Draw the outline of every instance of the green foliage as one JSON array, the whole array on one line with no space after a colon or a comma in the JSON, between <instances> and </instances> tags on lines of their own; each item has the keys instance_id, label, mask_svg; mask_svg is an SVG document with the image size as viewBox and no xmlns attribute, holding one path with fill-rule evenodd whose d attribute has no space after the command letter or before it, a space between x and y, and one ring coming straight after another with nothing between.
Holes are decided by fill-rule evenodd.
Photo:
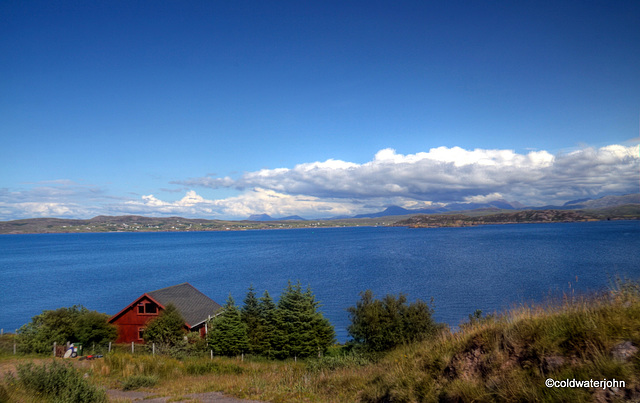
<instances>
[{"instance_id":1,"label":"green foliage","mask_svg":"<svg viewBox=\"0 0 640 403\"><path fill-rule=\"evenodd\" d=\"M335 339L335 333L333 327L329 322L317 309L319 305L309 287L303 292L300 283L292 285L290 281L281 296L277 305L276 326L276 331L274 343L277 357L281 358L292 357L306 357L323 354Z\"/></svg>"},{"instance_id":2,"label":"green foliage","mask_svg":"<svg viewBox=\"0 0 640 403\"><path fill-rule=\"evenodd\" d=\"M199 331L192 332L188 332L186 336L187 338L186 342L185 355L200 355L208 350L208 344L205 338L201 338Z\"/></svg>"},{"instance_id":3,"label":"green foliage","mask_svg":"<svg viewBox=\"0 0 640 403\"><path fill-rule=\"evenodd\" d=\"M381 300L375 299L372 291L368 290L361 293L361 300L357 302L356 306L347 308L350 315L351 323L348 330L356 345L370 351L384 351L389 350L399 345L424 339L435 334L440 326L433 321L432 317L433 309L421 299L407 305L407 298L403 293L398 296L388 295Z\"/></svg>"},{"instance_id":4,"label":"green foliage","mask_svg":"<svg viewBox=\"0 0 640 403\"><path fill-rule=\"evenodd\" d=\"M17 371L19 383L26 389L36 394L45 396L57 402L107 402L106 394L103 390L92 385L86 380L69 364L64 364L52 361L50 365L44 364L40 367L30 363L17 366Z\"/></svg>"},{"instance_id":5,"label":"green foliage","mask_svg":"<svg viewBox=\"0 0 640 403\"><path fill-rule=\"evenodd\" d=\"M167 352L176 347L181 347L185 345L184 339L186 334L185 325L185 320L177 309L173 304L168 304L156 319L148 323L143 335L146 344L155 343L159 352Z\"/></svg>"},{"instance_id":6,"label":"green foliage","mask_svg":"<svg viewBox=\"0 0 640 403\"><path fill-rule=\"evenodd\" d=\"M259 339L256 348L256 352L269 358L274 358L275 350L275 342L277 335L277 306L266 289L259 301L259 327L260 331L257 338Z\"/></svg>"},{"instance_id":7,"label":"green foliage","mask_svg":"<svg viewBox=\"0 0 640 403\"><path fill-rule=\"evenodd\" d=\"M207 335L209 346L213 351L217 355L233 356L238 355L247 349L248 345L247 329L246 325L242 320L242 316L240 311L236 306L233 299L230 294L221 313L212 320L210 324L210 329Z\"/></svg>"},{"instance_id":8,"label":"green foliage","mask_svg":"<svg viewBox=\"0 0 640 403\"><path fill-rule=\"evenodd\" d=\"M105 344L110 341L114 341L117 337L117 326L108 323L109 315L95 311L84 310L76 319L74 326L74 333L75 337L83 346L87 347L95 343L96 345Z\"/></svg>"},{"instance_id":9,"label":"green foliage","mask_svg":"<svg viewBox=\"0 0 640 403\"><path fill-rule=\"evenodd\" d=\"M152 387L156 385L159 380L158 376L152 375L133 375L126 378L123 382L122 389L125 391L138 389L142 387Z\"/></svg>"},{"instance_id":10,"label":"green foliage","mask_svg":"<svg viewBox=\"0 0 640 403\"><path fill-rule=\"evenodd\" d=\"M248 341L247 351L253 353L261 353L264 335L263 322L262 320L261 322L259 301L255 294L253 286L250 286L242 308L241 309L241 317L242 321L246 326Z\"/></svg>"},{"instance_id":11,"label":"green foliage","mask_svg":"<svg viewBox=\"0 0 640 403\"><path fill-rule=\"evenodd\" d=\"M81 343L87 345L94 343L103 344L114 340L117 336L117 330L115 326L108 323L109 316L95 311L91 311L82 306L75 305L68 308L61 308L54 310L46 310L32 318L31 322L21 327L18 331L19 338L22 348L29 352L42 353L50 352L54 342L61 346L68 341Z\"/></svg>"}]
</instances>

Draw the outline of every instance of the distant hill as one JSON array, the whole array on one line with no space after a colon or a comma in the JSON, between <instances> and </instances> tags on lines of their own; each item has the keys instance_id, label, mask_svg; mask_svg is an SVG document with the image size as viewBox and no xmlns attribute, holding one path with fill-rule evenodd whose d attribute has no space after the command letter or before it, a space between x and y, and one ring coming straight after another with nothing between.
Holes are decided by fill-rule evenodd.
<instances>
[{"instance_id":1,"label":"distant hill","mask_svg":"<svg viewBox=\"0 0 640 403\"><path fill-rule=\"evenodd\" d=\"M366 214L362 214L351 217L354 218L375 218L389 216L396 216L420 214L436 214L454 211L463 211L485 209L490 209L511 210L523 208L525 206L518 202L510 202L503 200L498 200L487 203L451 203L439 207L420 209L406 209L395 205L387 207L385 210L379 212Z\"/></svg>"},{"instance_id":2,"label":"distant hill","mask_svg":"<svg viewBox=\"0 0 640 403\"><path fill-rule=\"evenodd\" d=\"M581 203L577 204L572 204L575 208L590 209L597 209L613 207L630 204L640 204L640 194L628 194L630 195L618 196L606 196L598 199L585 201Z\"/></svg>"},{"instance_id":3,"label":"distant hill","mask_svg":"<svg viewBox=\"0 0 640 403\"><path fill-rule=\"evenodd\" d=\"M620 196L607 196L597 199L590 199L588 198L570 201L561 206L552 205L548 205L540 207L533 207L527 206L517 201L498 200L487 203L450 203L436 208L418 209L407 209L393 205L380 212L356 215L350 218L376 218L380 217L422 214L438 214L450 212L465 212L473 210L483 210L487 211L498 210L522 210L526 209L531 210L577 210L600 209L620 206L632 204L640 204L640 194L631 194Z\"/></svg>"},{"instance_id":4,"label":"distant hill","mask_svg":"<svg viewBox=\"0 0 640 403\"><path fill-rule=\"evenodd\" d=\"M621 206L631 204L640 204L640 193L635 194L631 194L619 196L612 195L606 196L596 199L583 198L583 199L574 200L564 203L562 206L548 205L540 207L527 207L530 209L560 209L564 210L587 209L598 209Z\"/></svg>"},{"instance_id":5,"label":"distant hill","mask_svg":"<svg viewBox=\"0 0 640 403\"><path fill-rule=\"evenodd\" d=\"M415 228L460 227L493 224L532 223L569 222L632 219L640 219L640 204L626 204L628 205L587 210L562 210L556 209L534 210L521 210L510 212L498 212L484 211L488 214L475 215L462 213L452 214L422 215L417 215L398 221L394 225Z\"/></svg>"},{"instance_id":6,"label":"distant hill","mask_svg":"<svg viewBox=\"0 0 640 403\"><path fill-rule=\"evenodd\" d=\"M248 217L248 221L272 221L273 219L272 217L267 214L253 214Z\"/></svg>"},{"instance_id":7,"label":"distant hill","mask_svg":"<svg viewBox=\"0 0 640 403\"><path fill-rule=\"evenodd\" d=\"M261 221L259 222L268 221L287 221L294 220L301 221L305 221L307 220L297 215L290 216L278 218L274 218L267 214L257 214L249 216L248 221Z\"/></svg>"},{"instance_id":8,"label":"distant hill","mask_svg":"<svg viewBox=\"0 0 640 403\"><path fill-rule=\"evenodd\" d=\"M389 206L384 211L373 213L356 215L350 218L375 218L389 216L400 216L414 214L435 214L447 211L443 209L438 208L432 209L406 209L399 206Z\"/></svg>"}]
</instances>

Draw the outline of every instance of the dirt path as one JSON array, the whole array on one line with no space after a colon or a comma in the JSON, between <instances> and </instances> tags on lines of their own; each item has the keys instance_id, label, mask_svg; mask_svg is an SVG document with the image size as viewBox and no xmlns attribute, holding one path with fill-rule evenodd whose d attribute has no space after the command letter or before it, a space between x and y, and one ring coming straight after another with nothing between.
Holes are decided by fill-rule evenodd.
<instances>
[{"instance_id":1,"label":"dirt path","mask_svg":"<svg viewBox=\"0 0 640 403\"><path fill-rule=\"evenodd\" d=\"M180 396L181 400L177 400L173 397L161 397L149 392L129 391L125 391L113 389L108 389L107 394L110 401L132 401L130 402L142 401L145 403L164 403L169 401L173 402L177 402L228 403L263 403L255 400L247 400L230 397L218 392L213 392L190 394Z\"/></svg>"}]
</instances>

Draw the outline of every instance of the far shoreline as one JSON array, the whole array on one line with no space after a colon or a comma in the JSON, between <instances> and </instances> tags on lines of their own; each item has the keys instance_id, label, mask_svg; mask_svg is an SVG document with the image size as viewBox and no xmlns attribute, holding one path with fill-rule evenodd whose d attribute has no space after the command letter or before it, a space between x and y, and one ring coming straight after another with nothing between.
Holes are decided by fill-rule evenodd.
<instances>
[{"instance_id":1,"label":"far shoreline","mask_svg":"<svg viewBox=\"0 0 640 403\"><path fill-rule=\"evenodd\" d=\"M354 228L376 228L380 227L387 228L428 229L451 228L469 228L496 225L531 224L550 224L554 223L559 224L614 221L639 221L640 218L622 218L611 218L556 221L520 221L498 222L477 222L460 224L422 225L401 224L398 222L386 225L367 224L341 225L329 225L285 227L242 228L217 229L179 230L162 230L158 231L148 230L134 230L128 231L124 230L112 231L79 231L75 232L67 231L45 232L10 232L0 233L0 236L7 235L54 235L77 234L127 234L142 233L146 234L159 233L163 234L172 233L208 233L260 231L287 230L304 230L327 229Z\"/></svg>"}]
</instances>

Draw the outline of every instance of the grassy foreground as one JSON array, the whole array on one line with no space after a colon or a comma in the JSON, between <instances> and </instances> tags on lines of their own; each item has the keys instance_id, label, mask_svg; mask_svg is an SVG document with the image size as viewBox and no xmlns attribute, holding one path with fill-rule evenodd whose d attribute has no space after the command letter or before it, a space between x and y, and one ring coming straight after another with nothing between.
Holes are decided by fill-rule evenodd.
<instances>
[{"instance_id":1,"label":"grassy foreground","mask_svg":"<svg viewBox=\"0 0 640 403\"><path fill-rule=\"evenodd\" d=\"M308 361L269 361L257 359L203 358L177 359L117 353L95 361L84 361L79 373L92 385L111 388L148 390L155 395L177 397L192 393L221 391L234 396L272 402L337 402L526 401L607 402L640 400L640 285L633 283L624 283L613 290L590 298L567 298L545 305L518 308L498 317L476 318L456 332L446 331L430 341L404 346L380 357L370 357L352 354L338 354ZM40 391L37 396L16 378L9 379L5 376L0 391L0 401L37 401L43 397ZM558 381L616 380L625 382L624 387L547 387L544 382L549 378Z\"/></svg>"}]
</instances>

